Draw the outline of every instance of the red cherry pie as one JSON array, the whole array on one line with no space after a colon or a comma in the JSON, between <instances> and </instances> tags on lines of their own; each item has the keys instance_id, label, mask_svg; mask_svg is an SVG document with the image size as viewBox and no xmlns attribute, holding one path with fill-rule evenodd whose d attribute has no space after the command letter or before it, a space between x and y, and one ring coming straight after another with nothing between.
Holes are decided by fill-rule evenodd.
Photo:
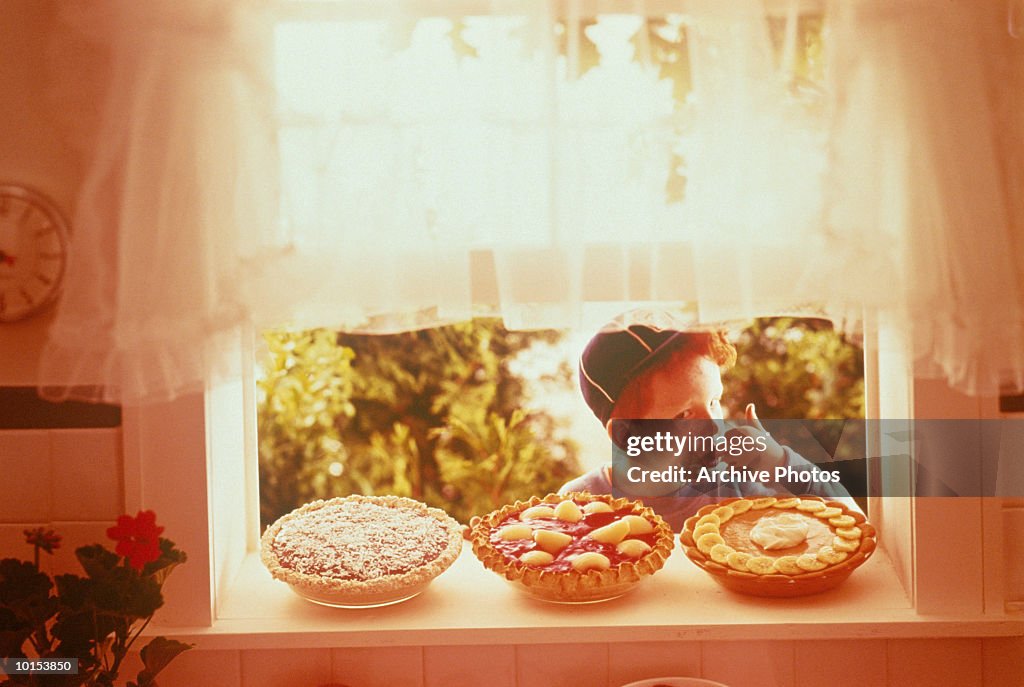
<instances>
[{"instance_id":1,"label":"red cherry pie","mask_svg":"<svg viewBox=\"0 0 1024 687\"><path fill-rule=\"evenodd\" d=\"M581 603L605 600L619 596L634 588L643 577L654 573L663 566L674 545L672 530L658 515L638 502L583 493L564 495L552 494L509 505L471 523L470 535L474 552L486 567L501 575L535 597L554 602Z\"/></svg>"}]
</instances>

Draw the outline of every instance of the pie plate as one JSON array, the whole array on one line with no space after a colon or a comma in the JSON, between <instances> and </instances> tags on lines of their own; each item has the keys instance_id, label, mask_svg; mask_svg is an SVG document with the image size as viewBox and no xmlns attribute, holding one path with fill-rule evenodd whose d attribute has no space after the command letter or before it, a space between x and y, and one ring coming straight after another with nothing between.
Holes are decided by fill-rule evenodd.
<instances>
[{"instance_id":1,"label":"pie plate","mask_svg":"<svg viewBox=\"0 0 1024 687\"><path fill-rule=\"evenodd\" d=\"M404 497L355 495L309 503L282 517L265 531L261 540L261 559L274 578L284 582L300 597L316 604L339 608L371 608L400 603L418 595L455 561L462 549L462 527L443 511Z\"/></svg>"},{"instance_id":2,"label":"pie plate","mask_svg":"<svg viewBox=\"0 0 1024 687\"><path fill-rule=\"evenodd\" d=\"M851 509L841 502L824 500L820 497L804 495L799 497L786 497L758 499L728 499L705 506L685 522L684 530L680 534L680 542L689 560L707 573L718 583L729 590L743 594L764 597L793 597L817 594L837 587L871 556L876 548L876 530L861 513ZM799 501L801 515L814 523L814 509L821 513L833 513L832 519L822 519L826 538L839 530L827 522L843 522L849 532L856 529L856 538L843 541L844 551L827 564L816 570L790 569L784 573L774 569L767 573L757 573L739 569L723 560L721 552L702 549L695 540L695 533L703 518L707 523L707 516L729 512L721 524L727 525L732 516L732 504L748 508L737 515L748 518L758 511L750 508L749 502L768 500L782 504ZM806 553L813 558L816 552L800 546L773 552L764 550L759 553L783 557L779 554ZM764 506L759 504L765 514L778 512L774 505ZM797 508L791 506L783 509L796 512ZM701 540L705 534L696 534L696 539ZM829 556L836 553L829 546L829 551ZM797 556L787 555L791 560Z\"/></svg>"},{"instance_id":3,"label":"pie plate","mask_svg":"<svg viewBox=\"0 0 1024 687\"><path fill-rule=\"evenodd\" d=\"M471 522L469 534L473 550L484 566L508 580L517 590L534 599L557 604L589 604L612 600L633 591L645 578L662 568L674 545L674 536L670 527L653 511L639 502L580 492L568 494L553 494L511 504Z\"/></svg>"},{"instance_id":4,"label":"pie plate","mask_svg":"<svg viewBox=\"0 0 1024 687\"><path fill-rule=\"evenodd\" d=\"M712 681L699 678L683 677L666 677L662 678L651 678L633 682L624 685L621 687L728 687L722 683Z\"/></svg>"},{"instance_id":5,"label":"pie plate","mask_svg":"<svg viewBox=\"0 0 1024 687\"><path fill-rule=\"evenodd\" d=\"M369 593L317 592L306 588L301 585L289 584L290 589L297 595L306 600L319 605L335 608L350 609L375 608L398 604L413 599L424 591L431 584L429 580L418 584L408 586L392 592Z\"/></svg>"}]
</instances>

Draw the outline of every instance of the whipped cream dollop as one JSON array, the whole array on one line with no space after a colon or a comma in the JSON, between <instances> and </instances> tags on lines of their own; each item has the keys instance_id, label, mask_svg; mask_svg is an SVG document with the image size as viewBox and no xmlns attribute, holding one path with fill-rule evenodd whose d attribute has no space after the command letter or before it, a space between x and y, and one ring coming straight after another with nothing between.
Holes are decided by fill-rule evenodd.
<instances>
[{"instance_id":1,"label":"whipped cream dollop","mask_svg":"<svg viewBox=\"0 0 1024 687\"><path fill-rule=\"evenodd\" d=\"M789 548L798 545L806 540L809 527L808 523L802 516L792 513L783 513L762 518L751 530L750 535L751 540L765 550L773 550Z\"/></svg>"}]
</instances>

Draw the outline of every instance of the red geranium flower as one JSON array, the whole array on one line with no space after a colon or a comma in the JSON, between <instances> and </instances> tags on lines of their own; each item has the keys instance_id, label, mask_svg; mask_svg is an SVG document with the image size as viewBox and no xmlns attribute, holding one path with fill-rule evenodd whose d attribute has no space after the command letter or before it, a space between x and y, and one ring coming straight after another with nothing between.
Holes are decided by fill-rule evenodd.
<instances>
[{"instance_id":1,"label":"red geranium flower","mask_svg":"<svg viewBox=\"0 0 1024 687\"><path fill-rule=\"evenodd\" d=\"M120 515L115 526L107 529L107 536L117 541L116 554L126 558L131 566L137 570L141 571L145 564L157 560L160 556L159 536L165 529L156 525L156 514L152 511L139 511L134 518L128 515Z\"/></svg>"}]
</instances>

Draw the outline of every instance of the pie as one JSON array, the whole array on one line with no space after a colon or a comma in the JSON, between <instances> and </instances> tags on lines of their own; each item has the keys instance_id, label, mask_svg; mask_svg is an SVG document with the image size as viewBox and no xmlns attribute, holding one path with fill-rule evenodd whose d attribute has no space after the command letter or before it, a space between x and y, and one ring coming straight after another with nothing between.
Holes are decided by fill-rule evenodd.
<instances>
[{"instance_id":1,"label":"pie","mask_svg":"<svg viewBox=\"0 0 1024 687\"><path fill-rule=\"evenodd\" d=\"M487 568L501 575L534 597L553 602L584 603L615 598L633 589L642 578L655 572L663 566L674 545L674 536L670 527L652 510L635 501L580 492L563 495L552 494L509 505L471 522L469 535L474 552Z\"/></svg>"},{"instance_id":2,"label":"pie","mask_svg":"<svg viewBox=\"0 0 1024 687\"><path fill-rule=\"evenodd\" d=\"M791 596L821 591L842 581L871 554L875 547L875 531L862 514L848 508L843 504L811 496L770 497L730 499L703 507L687 521L680 538L688 557L722 582L740 591L770 595ZM744 584L757 578L764 578L759 584Z\"/></svg>"},{"instance_id":3,"label":"pie","mask_svg":"<svg viewBox=\"0 0 1024 687\"><path fill-rule=\"evenodd\" d=\"M290 585L294 591L308 600L327 605L345 607L385 605L405 600L421 592L431 580L448 568L462 551L462 527L443 511L405 497L353 495L346 497L311 502L280 518L264 532L261 542L261 558L273 577Z\"/></svg>"}]
</instances>

